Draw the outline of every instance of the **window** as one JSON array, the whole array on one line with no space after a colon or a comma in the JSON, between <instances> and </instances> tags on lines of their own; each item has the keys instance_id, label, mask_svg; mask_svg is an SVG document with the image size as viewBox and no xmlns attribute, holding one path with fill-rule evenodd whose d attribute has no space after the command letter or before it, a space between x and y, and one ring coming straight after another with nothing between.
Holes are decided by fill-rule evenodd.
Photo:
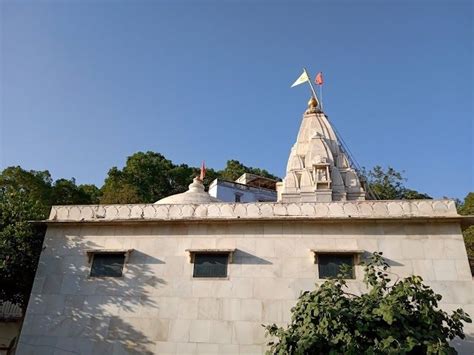
<instances>
[{"instance_id":1,"label":"window","mask_svg":"<svg viewBox=\"0 0 474 355\"><path fill-rule=\"evenodd\" d=\"M228 254L220 254L214 253L210 254L201 254L195 254L193 277L227 277Z\"/></svg>"},{"instance_id":2,"label":"window","mask_svg":"<svg viewBox=\"0 0 474 355\"><path fill-rule=\"evenodd\" d=\"M348 270L344 276L345 279L355 279L355 265L359 263L360 255L364 252L361 250L312 250L315 254L315 261L318 265L319 279L324 279L335 278L339 274L340 274L346 269Z\"/></svg>"},{"instance_id":3,"label":"window","mask_svg":"<svg viewBox=\"0 0 474 355\"><path fill-rule=\"evenodd\" d=\"M235 202L240 203L241 201L242 194L238 193L235 193Z\"/></svg>"},{"instance_id":4,"label":"window","mask_svg":"<svg viewBox=\"0 0 474 355\"><path fill-rule=\"evenodd\" d=\"M232 262L232 260L234 249L215 249L193 250L188 249L190 256L190 262L194 263L193 272L193 278L226 278L227 276L228 264Z\"/></svg>"},{"instance_id":5,"label":"window","mask_svg":"<svg viewBox=\"0 0 474 355\"><path fill-rule=\"evenodd\" d=\"M343 265L347 265L348 269L346 274L343 278L350 279L356 278L354 276L354 255L336 254L320 254L316 257L318 258L318 262L319 278L322 279L335 278L338 274L342 272L341 268Z\"/></svg>"},{"instance_id":6,"label":"window","mask_svg":"<svg viewBox=\"0 0 474 355\"><path fill-rule=\"evenodd\" d=\"M92 263L90 277L121 277L125 258L125 254L112 254L108 253L102 254L98 253L94 254Z\"/></svg>"},{"instance_id":7,"label":"window","mask_svg":"<svg viewBox=\"0 0 474 355\"><path fill-rule=\"evenodd\" d=\"M86 251L88 256L89 264L91 264L90 277L121 277L123 273L124 264L127 263L129 257L133 249L128 250L90 250Z\"/></svg>"}]
</instances>

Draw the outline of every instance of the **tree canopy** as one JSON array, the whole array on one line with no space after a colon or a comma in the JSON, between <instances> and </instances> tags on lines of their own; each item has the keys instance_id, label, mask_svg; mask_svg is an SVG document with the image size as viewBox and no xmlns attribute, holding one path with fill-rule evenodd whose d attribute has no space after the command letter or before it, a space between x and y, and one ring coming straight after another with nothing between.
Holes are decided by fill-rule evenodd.
<instances>
[{"instance_id":1,"label":"tree canopy","mask_svg":"<svg viewBox=\"0 0 474 355\"><path fill-rule=\"evenodd\" d=\"M39 220L46 217L46 210L44 202L33 197L30 192L35 195L38 191L29 192L21 189L15 189L3 186L0 190L0 300L9 300L24 306L26 305L31 288L43 240L44 228L28 223L32 220Z\"/></svg>"},{"instance_id":2,"label":"tree canopy","mask_svg":"<svg viewBox=\"0 0 474 355\"><path fill-rule=\"evenodd\" d=\"M389 276L389 266L384 260L381 253L374 253L364 267L366 285L369 291L360 295L355 295L348 292L346 282L343 278L344 271L335 279L326 281L316 290L303 292L293 310L290 324L286 327L279 327L275 324L266 326L266 330L273 340L269 342L269 353L274 354L427 354L446 354L455 353L449 342L456 337L464 338L463 322L471 322L470 316L461 309L454 310L451 315L437 307L442 297L425 284L420 276L412 276L394 281Z\"/></svg>"},{"instance_id":3,"label":"tree canopy","mask_svg":"<svg viewBox=\"0 0 474 355\"><path fill-rule=\"evenodd\" d=\"M120 170L116 167L110 169L106 178L102 191L101 203L152 203L169 195L186 191L193 178L198 174L198 169L189 166L185 164L176 165L171 161L165 158L161 153L149 152L139 152L128 157L124 168Z\"/></svg>"},{"instance_id":4,"label":"tree canopy","mask_svg":"<svg viewBox=\"0 0 474 355\"><path fill-rule=\"evenodd\" d=\"M474 226L471 226L466 229L463 232L464 239L471 269L472 274L474 275ZM463 202L458 205L458 213L462 215L474 215L474 192L469 192L471 193L467 194Z\"/></svg>"},{"instance_id":5,"label":"tree canopy","mask_svg":"<svg viewBox=\"0 0 474 355\"><path fill-rule=\"evenodd\" d=\"M110 169L106 178L102 191L101 203L153 203L160 199L170 195L186 191L193 178L199 174L200 167L191 167L185 164L175 164L159 153L149 152L138 152L128 157L125 166L121 169L114 167ZM263 169L248 167L236 160L229 160L223 170L216 171L213 169L207 169L206 176L204 183L208 186L211 181L217 178L234 181L244 173L251 173L267 177L278 180L279 178Z\"/></svg>"},{"instance_id":6,"label":"tree canopy","mask_svg":"<svg viewBox=\"0 0 474 355\"><path fill-rule=\"evenodd\" d=\"M89 204L98 202L99 190L95 185L76 185L75 180L61 179L54 181L48 171L27 171L17 166L4 169L0 174L0 300L9 300L19 304L24 307L28 300L32 285L38 260L41 250L45 230L44 226L29 223L47 218L51 205L56 204Z\"/></svg>"},{"instance_id":7,"label":"tree canopy","mask_svg":"<svg viewBox=\"0 0 474 355\"><path fill-rule=\"evenodd\" d=\"M414 199L431 199L431 197L427 194L416 191L408 188L404 185L406 181L401 172L399 172L389 166L386 170L378 165L369 171L363 171L363 175L367 178L367 182L370 188L378 199L385 200Z\"/></svg>"},{"instance_id":8,"label":"tree canopy","mask_svg":"<svg viewBox=\"0 0 474 355\"><path fill-rule=\"evenodd\" d=\"M246 166L236 160L228 160L224 169L217 172L218 176L222 179L232 181L234 181L240 177L243 173L249 173L257 175L276 180L280 180L280 178L270 173L266 169L255 168Z\"/></svg>"},{"instance_id":9,"label":"tree canopy","mask_svg":"<svg viewBox=\"0 0 474 355\"><path fill-rule=\"evenodd\" d=\"M15 191L22 192L32 200L41 206L39 206L43 213L47 213L52 203L53 203L51 195L52 185L52 179L49 171L27 171L18 166L13 167L9 167L3 170L0 175L0 186L4 191L13 192Z\"/></svg>"}]
</instances>

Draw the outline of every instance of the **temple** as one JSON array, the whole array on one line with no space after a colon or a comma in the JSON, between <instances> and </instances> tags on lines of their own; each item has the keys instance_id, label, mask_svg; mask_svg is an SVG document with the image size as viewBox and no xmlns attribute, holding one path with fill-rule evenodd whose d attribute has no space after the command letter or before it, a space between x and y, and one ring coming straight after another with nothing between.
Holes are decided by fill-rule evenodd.
<instances>
[{"instance_id":1,"label":"temple","mask_svg":"<svg viewBox=\"0 0 474 355\"><path fill-rule=\"evenodd\" d=\"M45 240L17 348L17 354L264 354L268 340L262 324L286 325L291 317L291 310L302 291L313 289L335 275L343 264L346 268L348 292L359 294L366 291L362 262L374 252L382 252L393 273L401 277L417 274L443 298L438 305L448 311L459 308L474 316L474 286L461 230L472 223L474 218L459 216L453 200L413 200L381 201L366 199L366 191L327 118L312 98L304 115L295 145L291 150L284 179L277 185L278 201L258 201L276 196L256 190L273 188L274 182L250 176L212 188L215 196L210 195L199 178L194 179L186 192L167 197L153 204L95 205L53 206L48 219L40 222L47 225ZM474 347L474 325L465 324L466 340L457 339L452 343L460 354L471 354Z\"/></svg>"}]
</instances>

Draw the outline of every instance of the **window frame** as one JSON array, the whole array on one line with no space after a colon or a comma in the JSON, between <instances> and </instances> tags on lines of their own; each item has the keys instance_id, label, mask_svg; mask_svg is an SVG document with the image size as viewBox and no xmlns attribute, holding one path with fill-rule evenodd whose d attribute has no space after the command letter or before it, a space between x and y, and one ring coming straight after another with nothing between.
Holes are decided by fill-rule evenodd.
<instances>
[{"instance_id":1,"label":"window frame","mask_svg":"<svg viewBox=\"0 0 474 355\"><path fill-rule=\"evenodd\" d=\"M229 278L229 266L233 261L233 255L236 249L185 249L189 254L189 262L193 264L193 269L191 277L194 280L210 280L215 279L220 280L224 280ZM196 255L213 255L211 254L218 255L222 255L226 254L227 256L226 272L226 276L195 276L196 265L195 261Z\"/></svg>"},{"instance_id":2,"label":"window frame","mask_svg":"<svg viewBox=\"0 0 474 355\"><path fill-rule=\"evenodd\" d=\"M365 252L362 250L311 250L314 254L314 263L317 264L317 278L320 280L327 280L333 277L321 277L320 268L319 258L321 255L342 256L352 256L352 278L344 278L344 280L357 280L357 276L356 267L360 262L360 256Z\"/></svg>"},{"instance_id":3,"label":"window frame","mask_svg":"<svg viewBox=\"0 0 474 355\"><path fill-rule=\"evenodd\" d=\"M87 259L88 259L89 270L88 277L91 278L122 278L126 271L126 266L129 260L130 256L134 249L94 249L92 250L86 250ZM123 255L124 257L122 268L120 276L102 275L92 275L92 270L94 259L96 255Z\"/></svg>"}]
</instances>

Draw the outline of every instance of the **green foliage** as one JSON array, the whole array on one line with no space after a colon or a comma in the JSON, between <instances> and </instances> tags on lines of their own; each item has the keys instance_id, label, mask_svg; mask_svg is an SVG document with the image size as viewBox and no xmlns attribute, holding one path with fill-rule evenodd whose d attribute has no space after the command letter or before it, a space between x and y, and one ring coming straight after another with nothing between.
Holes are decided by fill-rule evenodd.
<instances>
[{"instance_id":1,"label":"green foliage","mask_svg":"<svg viewBox=\"0 0 474 355\"><path fill-rule=\"evenodd\" d=\"M44 227L33 225L27 222L33 220L40 220L45 218L47 214L45 208L44 203L34 198L26 190L8 188L4 186L0 190L0 300L10 300L23 306L27 303L40 252L44 234Z\"/></svg>"},{"instance_id":2,"label":"green foliage","mask_svg":"<svg viewBox=\"0 0 474 355\"><path fill-rule=\"evenodd\" d=\"M138 152L128 157L124 168L119 170L116 166L109 170L108 175L102 188L102 196L100 200L101 203L152 203L164 197L174 194L186 191L193 178L199 175L200 167L191 167L185 164L176 165L159 153L151 152ZM204 184L208 186L215 178L234 181L244 173L251 173L275 179L279 179L265 170L257 168L248 167L235 160L229 160L225 169L218 171L211 169L207 169Z\"/></svg>"},{"instance_id":3,"label":"green foliage","mask_svg":"<svg viewBox=\"0 0 474 355\"><path fill-rule=\"evenodd\" d=\"M94 203L98 202L99 189L93 185L83 185L77 186L74 180L60 179L54 182L48 171L27 171L17 166L4 169L0 174L0 300L9 300L19 304L24 307L28 300L44 236L45 227L30 223L30 221L46 219L52 204L67 204Z\"/></svg>"},{"instance_id":4,"label":"green foliage","mask_svg":"<svg viewBox=\"0 0 474 355\"><path fill-rule=\"evenodd\" d=\"M219 178L230 181L234 181L239 178L242 174L246 173L250 173L261 176L276 180L281 180L276 176L271 174L267 171L263 169L258 168L248 167L236 160L228 160L225 169L218 172Z\"/></svg>"},{"instance_id":5,"label":"green foliage","mask_svg":"<svg viewBox=\"0 0 474 355\"><path fill-rule=\"evenodd\" d=\"M464 241L465 243L472 274L474 275L474 226L471 226L466 229L463 232ZM463 203L458 204L458 213L462 215L474 215L474 192L470 192L465 198Z\"/></svg>"},{"instance_id":6,"label":"green foliage","mask_svg":"<svg viewBox=\"0 0 474 355\"><path fill-rule=\"evenodd\" d=\"M186 191L196 173L195 169L191 168L184 164L180 165L175 165L161 154L153 152L138 152L127 158L125 167L121 170L115 167L111 168L109 172L102 190L103 194L101 199L101 203L152 203L162 198L172 194Z\"/></svg>"},{"instance_id":7,"label":"green foliage","mask_svg":"<svg viewBox=\"0 0 474 355\"><path fill-rule=\"evenodd\" d=\"M101 194L101 190L96 186L92 184L82 184L77 187L81 196L86 196L82 198L85 200L84 204L98 204L100 201Z\"/></svg>"},{"instance_id":8,"label":"green foliage","mask_svg":"<svg viewBox=\"0 0 474 355\"><path fill-rule=\"evenodd\" d=\"M99 196L100 190L96 186L92 185L83 185L77 186L74 178L70 180L66 179L59 179L55 181L52 187L51 192L52 201L54 205L82 204L88 204L97 203L99 200Z\"/></svg>"},{"instance_id":9,"label":"green foliage","mask_svg":"<svg viewBox=\"0 0 474 355\"><path fill-rule=\"evenodd\" d=\"M456 352L450 345L448 341L456 337L464 338L463 322L471 322L470 317L462 309L458 309L450 315L438 308L438 303L441 299L441 295L435 293L430 287L423 284L423 280L418 276L411 276L401 280L392 281L389 277L389 266L383 259L380 253L374 253L364 268L365 272L365 282L369 291L359 296L346 292L347 286L341 274L336 279L326 281L316 290L303 292L294 308L292 308L292 319L287 328L279 327L275 324L266 326L267 334L275 339L270 342L268 354L449 354Z\"/></svg>"},{"instance_id":10,"label":"green foliage","mask_svg":"<svg viewBox=\"0 0 474 355\"><path fill-rule=\"evenodd\" d=\"M117 168L114 167L109 170L108 175L102 188L101 189L102 195L101 193L100 203L105 204L121 203L123 204L132 203L136 203L140 202L140 198L138 189L129 182L127 180L124 173Z\"/></svg>"},{"instance_id":11,"label":"green foliage","mask_svg":"<svg viewBox=\"0 0 474 355\"><path fill-rule=\"evenodd\" d=\"M0 175L0 188L6 189L6 191L14 192L12 191L24 192L32 201L36 201L40 206L39 206L45 214L49 212L49 209L52 203L51 193L52 185L52 179L50 173L47 171L27 171L18 166L14 167L9 167L3 170Z\"/></svg>"},{"instance_id":12,"label":"green foliage","mask_svg":"<svg viewBox=\"0 0 474 355\"><path fill-rule=\"evenodd\" d=\"M463 202L463 203L458 206L458 213L462 215L474 215L474 192L469 192L466 196Z\"/></svg>"},{"instance_id":13,"label":"green foliage","mask_svg":"<svg viewBox=\"0 0 474 355\"><path fill-rule=\"evenodd\" d=\"M371 171L363 171L363 175L367 177L367 182L371 189L379 199L384 200L416 199L432 199L429 195L407 188L404 185L405 179L401 173L390 167L388 167L386 171L380 166L375 166Z\"/></svg>"},{"instance_id":14,"label":"green foliage","mask_svg":"<svg viewBox=\"0 0 474 355\"><path fill-rule=\"evenodd\" d=\"M14 167L9 167L3 170L0 174L0 187L9 189L7 191L22 191L26 193L28 197L40 204L46 214L52 205L73 204L89 204L99 202L100 190L94 185L76 185L75 179L59 179L53 182L49 171L35 171L33 170L27 171L18 166Z\"/></svg>"}]
</instances>

